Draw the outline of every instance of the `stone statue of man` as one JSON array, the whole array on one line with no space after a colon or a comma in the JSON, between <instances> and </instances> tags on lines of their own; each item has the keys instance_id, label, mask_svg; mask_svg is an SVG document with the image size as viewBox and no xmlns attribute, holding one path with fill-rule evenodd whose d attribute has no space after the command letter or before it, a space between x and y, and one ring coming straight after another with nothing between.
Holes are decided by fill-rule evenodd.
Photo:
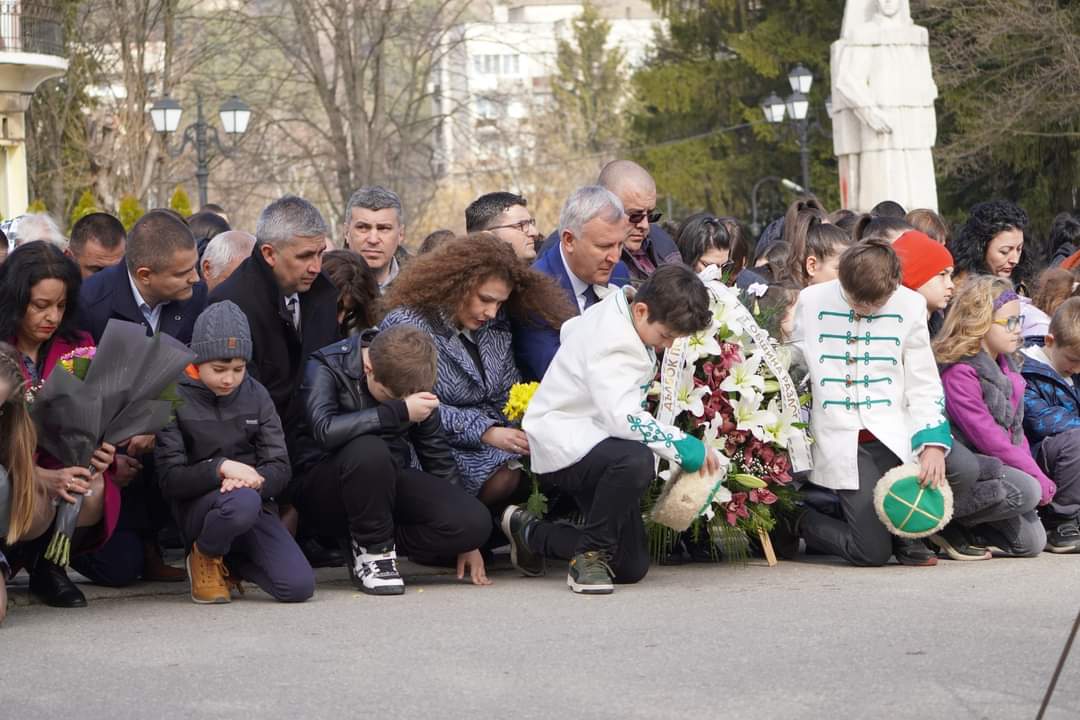
<instances>
[{"instance_id":1,"label":"stone statue of man","mask_svg":"<svg viewBox=\"0 0 1080 720\"><path fill-rule=\"evenodd\" d=\"M831 65L834 149L839 161L841 202L843 207L865 212L882 200L894 200L908 209L921 208L938 209L932 150L936 140L936 120L934 102L938 91L932 76L927 31L911 21L909 0L846 0L841 38L831 46Z\"/></svg>"}]
</instances>

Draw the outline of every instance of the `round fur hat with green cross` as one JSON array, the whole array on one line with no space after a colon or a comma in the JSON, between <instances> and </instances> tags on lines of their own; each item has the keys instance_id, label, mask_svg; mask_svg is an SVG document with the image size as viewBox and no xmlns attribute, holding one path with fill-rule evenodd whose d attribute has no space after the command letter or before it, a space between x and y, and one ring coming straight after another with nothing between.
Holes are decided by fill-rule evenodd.
<instances>
[{"instance_id":1,"label":"round fur hat with green cross","mask_svg":"<svg viewBox=\"0 0 1080 720\"><path fill-rule=\"evenodd\" d=\"M891 534L906 538L923 538L940 531L952 519L953 499L950 487L946 484L940 488L922 487L919 483L920 466L916 464L907 464L895 468L884 475L877 483L874 494L874 505L878 516Z\"/></svg>"}]
</instances>

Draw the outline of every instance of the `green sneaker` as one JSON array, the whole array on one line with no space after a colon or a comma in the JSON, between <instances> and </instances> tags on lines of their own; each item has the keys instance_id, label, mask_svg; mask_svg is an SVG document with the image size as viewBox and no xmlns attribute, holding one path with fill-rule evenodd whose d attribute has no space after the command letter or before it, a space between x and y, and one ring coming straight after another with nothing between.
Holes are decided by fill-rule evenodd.
<instances>
[{"instance_id":1,"label":"green sneaker","mask_svg":"<svg viewBox=\"0 0 1080 720\"><path fill-rule=\"evenodd\" d=\"M614 591L613 582L613 573L608 563L609 559L608 554L597 551L590 551L576 555L570 562L567 579L567 583L571 590L580 594L610 594Z\"/></svg>"}]
</instances>

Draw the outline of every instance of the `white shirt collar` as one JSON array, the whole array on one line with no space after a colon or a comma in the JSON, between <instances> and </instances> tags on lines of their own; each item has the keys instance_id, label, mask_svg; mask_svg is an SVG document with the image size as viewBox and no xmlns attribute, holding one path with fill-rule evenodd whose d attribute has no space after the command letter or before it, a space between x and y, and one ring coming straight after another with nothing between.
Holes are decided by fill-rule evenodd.
<instances>
[{"instance_id":1,"label":"white shirt collar","mask_svg":"<svg viewBox=\"0 0 1080 720\"><path fill-rule=\"evenodd\" d=\"M560 241L559 246L559 254L565 269L570 280L580 309L584 310L584 299L582 295L591 285L582 280L574 274L566 260L561 243Z\"/></svg>"},{"instance_id":2,"label":"white shirt collar","mask_svg":"<svg viewBox=\"0 0 1080 720\"><path fill-rule=\"evenodd\" d=\"M151 308L141 294L133 278L129 272L129 281L135 303L137 307L143 315L147 322L151 325L151 329L157 333L161 311L163 304L159 303L156 307Z\"/></svg>"}]
</instances>

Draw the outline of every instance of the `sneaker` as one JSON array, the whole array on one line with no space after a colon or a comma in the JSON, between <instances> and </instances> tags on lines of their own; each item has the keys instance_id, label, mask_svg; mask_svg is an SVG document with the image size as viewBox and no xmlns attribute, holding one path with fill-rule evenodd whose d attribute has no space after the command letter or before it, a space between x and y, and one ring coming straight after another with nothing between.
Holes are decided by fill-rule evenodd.
<instances>
[{"instance_id":1,"label":"sneaker","mask_svg":"<svg viewBox=\"0 0 1080 720\"><path fill-rule=\"evenodd\" d=\"M1046 551L1059 554L1075 553L1080 552L1080 527L1076 518L1058 523L1055 527L1047 527L1047 543L1045 547Z\"/></svg>"},{"instance_id":2,"label":"sneaker","mask_svg":"<svg viewBox=\"0 0 1080 720\"><path fill-rule=\"evenodd\" d=\"M610 594L614 591L613 582L613 573L608 562L608 554L597 551L589 551L577 555L570 561L567 579L567 584L573 592L581 594Z\"/></svg>"},{"instance_id":3,"label":"sneaker","mask_svg":"<svg viewBox=\"0 0 1080 720\"><path fill-rule=\"evenodd\" d=\"M894 537L893 544L894 555L900 565L917 567L936 566L937 562L937 556L922 540Z\"/></svg>"},{"instance_id":4,"label":"sneaker","mask_svg":"<svg viewBox=\"0 0 1080 720\"><path fill-rule=\"evenodd\" d=\"M351 544L352 562L349 567L354 585L364 593L375 595L400 595L405 593L404 583L397 569L397 557L394 543L390 541L365 547L353 540Z\"/></svg>"},{"instance_id":5,"label":"sneaker","mask_svg":"<svg viewBox=\"0 0 1080 720\"><path fill-rule=\"evenodd\" d=\"M222 604L231 602L230 590L227 583L228 571L221 556L211 556L204 553L198 548L197 544L193 544L192 549L186 560L186 564L191 586L191 597L194 602L200 604Z\"/></svg>"},{"instance_id":6,"label":"sneaker","mask_svg":"<svg viewBox=\"0 0 1080 720\"><path fill-rule=\"evenodd\" d=\"M963 527L951 523L940 532L930 536L929 541L945 552L950 559L961 561L978 561L991 559L992 555L986 548L973 545Z\"/></svg>"},{"instance_id":7,"label":"sneaker","mask_svg":"<svg viewBox=\"0 0 1080 720\"><path fill-rule=\"evenodd\" d=\"M513 565L525 576L535 577L544 575L546 571L545 556L534 552L530 549L526 540L528 534L539 521L537 517L517 505L510 505L501 513L500 526L510 543L510 558Z\"/></svg>"}]
</instances>

